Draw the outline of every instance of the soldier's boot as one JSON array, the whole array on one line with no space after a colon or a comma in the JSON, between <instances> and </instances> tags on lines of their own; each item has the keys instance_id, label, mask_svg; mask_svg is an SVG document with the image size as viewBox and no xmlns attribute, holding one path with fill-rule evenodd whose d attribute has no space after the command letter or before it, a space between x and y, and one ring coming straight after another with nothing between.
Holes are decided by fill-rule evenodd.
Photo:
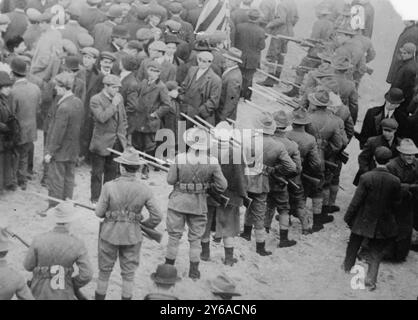
<instances>
[{"instance_id":1,"label":"soldier's boot","mask_svg":"<svg viewBox=\"0 0 418 320\"><path fill-rule=\"evenodd\" d=\"M175 263L175 259L170 259L166 258L165 260L165 264L172 265L176 264Z\"/></svg>"},{"instance_id":2,"label":"soldier's boot","mask_svg":"<svg viewBox=\"0 0 418 320\"><path fill-rule=\"evenodd\" d=\"M241 238L243 238L248 241L251 241L251 238L252 226L248 226L244 225L244 230L240 235Z\"/></svg>"},{"instance_id":3,"label":"soldier's boot","mask_svg":"<svg viewBox=\"0 0 418 320\"><path fill-rule=\"evenodd\" d=\"M200 279L199 262L190 262L189 277L194 280Z\"/></svg>"},{"instance_id":4,"label":"soldier's boot","mask_svg":"<svg viewBox=\"0 0 418 320\"><path fill-rule=\"evenodd\" d=\"M106 294L100 294L96 292L95 293L95 300L105 300Z\"/></svg>"},{"instance_id":5,"label":"soldier's boot","mask_svg":"<svg viewBox=\"0 0 418 320\"><path fill-rule=\"evenodd\" d=\"M268 87L272 87L277 83L278 83L277 81L269 77L265 77L267 78L265 80L260 82L260 81L256 83L262 86Z\"/></svg>"},{"instance_id":6,"label":"soldier's boot","mask_svg":"<svg viewBox=\"0 0 418 320\"><path fill-rule=\"evenodd\" d=\"M200 256L201 260L205 261L209 261L210 259L210 243L209 241L207 242L201 242L202 251L201 252Z\"/></svg>"},{"instance_id":7,"label":"soldier's boot","mask_svg":"<svg viewBox=\"0 0 418 320\"><path fill-rule=\"evenodd\" d=\"M327 209L328 213L334 213L340 211L340 207L336 205L335 204L337 196L339 190L339 186L337 185L331 185L330 188L329 200L328 207Z\"/></svg>"},{"instance_id":8,"label":"soldier's boot","mask_svg":"<svg viewBox=\"0 0 418 320\"><path fill-rule=\"evenodd\" d=\"M133 288L134 284L133 281L122 279L122 294L121 299L124 300L131 300L132 298Z\"/></svg>"},{"instance_id":9,"label":"soldier's boot","mask_svg":"<svg viewBox=\"0 0 418 320\"><path fill-rule=\"evenodd\" d=\"M280 241L278 247L281 248L291 247L297 244L298 243L294 240L289 240L288 237L288 230L280 230Z\"/></svg>"},{"instance_id":10,"label":"soldier's boot","mask_svg":"<svg viewBox=\"0 0 418 320\"><path fill-rule=\"evenodd\" d=\"M266 251L265 246L265 241L261 242L256 242L256 253L257 253L262 256L268 256L272 254L272 252L268 251Z\"/></svg>"},{"instance_id":11,"label":"soldier's boot","mask_svg":"<svg viewBox=\"0 0 418 320\"><path fill-rule=\"evenodd\" d=\"M233 251L234 253L234 249L233 247L229 248L224 247L225 252L225 256L224 265L233 266L233 264L237 263L238 261L235 257L234 259Z\"/></svg>"},{"instance_id":12,"label":"soldier's boot","mask_svg":"<svg viewBox=\"0 0 418 320\"><path fill-rule=\"evenodd\" d=\"M293 85L291 90L283 93L284 94L289 97L295 97L299 96L299 88Z\"/></svg>"}]
</instances>

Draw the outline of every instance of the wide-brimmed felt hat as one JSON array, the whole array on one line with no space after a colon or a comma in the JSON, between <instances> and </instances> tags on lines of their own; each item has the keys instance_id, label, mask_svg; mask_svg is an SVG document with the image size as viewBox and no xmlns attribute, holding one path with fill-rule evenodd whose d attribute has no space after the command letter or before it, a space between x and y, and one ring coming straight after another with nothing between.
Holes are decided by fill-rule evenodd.
<instances>
[{"instance_id":1,"label":"wide-brimmed felt hat","mask_svg":"<svg viewBox=\"0 0 418 320\"><path fill-rule=\"evenodd\" d=\"M292 122L293 124L304 125L310 124L311 122L309 115L306 109L301 107L297 108L299 109L295 109L292 113Z\"/></svg>"},{"instance_id":2,"label":"wide-brimmed felt hat","mask_svg":"<svg viewBox=\"0 0 418 320\"><path fill-rule=\"evenodd\" d=\"M232 47L228 50L223 52L222 55L226 58L233 61L240 63L242 63L241 56L242 58L242 52L240 49L233 47Z\"/></svg>"},{"instance_id":3,"label":"wide-brimmed felt hat","mask_svg":"<svg viewBox=\"0 0 418 320\"><path fill-rule=\"evenodd\" d=\"M209 137L207 132L200 128L194 127L185 131L183 135L183 139L188 146L193 149L198 150L207 150L209 147Z\"/></svg>"},{"instance_id":4,"label":"wide-brimmed felt hat","mask_svg":"<svg viewBox=\"0 0 418 320\"><path fill-rule=\"evenodd\" d=\"M324 87L321 86L316 88L315 92L309 94L308 97L309 102L314 105L318 107L326 107L330 106L330 98L328 90Z\"/></svg>"},{"instance_id":5,"label":"wide-brimmed felt hat","mask_svg":"<svg viewBox=\"0 0 418 320\"><path fill-rule=\"evenodd\" d=\"M11 86L13 83L13 82L10 77L8 73L4 71L0 71L0 88L3 87Z\"/></svg>"},{"instance_id":6,"label":"wide-brimmed felt hat","mask_svg":"<svg viewBox=\"0 0 418 320\"><path fill-rule=\"evenodd\" d=\"M404 139L402 139L400 143L396 148L400 153L410 155L418 154L418 149L412 140L408 138Z\"/></svg>"},{"instance_id":7,"label":"wide-brimmed felt hat","mask_svg":"<svg viewBox=\"0 0 418 320\"><path fill-rule=\"evenodd\" d=\"M262 129L264 134L270 135L274 135L277 126L271 113L265 112L261 112L254 118L253 122L255 129Z\"/></svg>"},{"instance_id":8,"label":"wide-brimmed felt hat","mask_svg":"<svg viewBox=\"0 0 418 320\"><path fill-rule=\"evenodd\" d=\"M405 99L404 94L402 90L398 88L392 88L385 94L385 98L389 103L396 104L401 104Z\"/></svg>"},{"instance_id":9,"label":"wide-brimmed felt hat","mask_svg":"<svg viewBox=\"0 0 418 320\"><path fill-rule=\"evenodd\" d=\"M5 229L4 228L0 228L0 252L8 251L9 249L10 242L9 237Z\"/></svg>"},{"instance_id":10,"label":"wide-brimmed felt hat","mask_svg":"<svg viewBox=\"0 0 418 320\"><path fill-rule=\"evenodd\" d=\"M291 121L289 115L283 110L279 110L273 114L273 116L277 126L277 128L287 128L291 123Z\"/></svg>"},{"instance_id":11,"label":"wide-brimmed felt hat","mask_svg":"<svg viewBox=\"0 0 418 320\"><path fill-rule=\"evenodd\" d=\"M229 297L236 296L240 296L242 295L237 292L236 291L236 286L234 282L227 275L223 274L219 275L215 278L209 281L212 293L216 295L231 296Z\"/></svg>"},{"instance_id":12,"label":"wide-brimmed felt hat","mask_svg":"<svg viewBox=\"0 0 418 320\"><path fill-rule=\"evenodd\" d=\"M60 203L56 206L51 208L46 212L47 216L51 217L54 221L56 223L69 223L74 221L78 219L79 217L73 204L69 202L65 201L65 202Z\"/></svg>"},{"instance_id":13,"label":"wide-brimmed felt hat","mask_svg":"<svg viewBox=\"0 0 418 320\"><path fill-rule=\"evenodd\" d=\"M16 74L21 76L25 76L27 71L27 66L26 62L22 59L18 57L14 57L10 64L10 66L12 71Z\"/></svg>"},{"instance_id":14,"label":"wide-brimmed felt hat","mask_svg":"<svg viewBox=\"0 0 418 320\"><path fill-rule=\"evenodd\" d=\"M118 157L113 160L121 164L136 166L139 166L145 164L145 162L140 158L139 154L132 149L130 148L126 148L128 149L125 149L121 156Z\"/></svg>"},{"instance_id":15,"label":"wide-brimmed felt hat","mask_svg":"<svg viewBox=\"0 0 418 320\"><path fill-rule=\"evenodd\" d=\"M152 273L150 277L154 282L158 284L169 285L173 285L177 282L181 280L181 279L178 275L176 267L172 265L168 264L161 264L157 266L157 268L156 272Z\"/></svg>"}]
</instances>

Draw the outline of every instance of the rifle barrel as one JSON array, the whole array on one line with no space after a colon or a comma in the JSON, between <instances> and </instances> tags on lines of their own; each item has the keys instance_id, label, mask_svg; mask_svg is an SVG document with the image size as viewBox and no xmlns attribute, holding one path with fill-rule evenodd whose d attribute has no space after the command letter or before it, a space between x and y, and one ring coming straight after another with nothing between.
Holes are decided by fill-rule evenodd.
<instances>
[{"instance_id":1,"label":"rifle barrel","mask_svg":"<svg viewBox=\"0 0 418 320\"><path fill-rule=\"evenodd\" d=\"M300 88L301 86L289 81L280 79L262 70L258 68L256 70L261 73L279 82L282 82L286 84L292 85L296 87Z\"/></svg>"},{"instance_id":2,"label":"rifle barrel","mask_svg":"<svg viewBox=\"0 0 418 320\"><path fill-rule=\"evenodd\" d=\"M142 160L149 164L162 170L168 172L168 168L152 161L150 161L146 159L142 158ZM122 153L118 151L111 148L107 148L107 150L120 156L122 155ZM154 158L154 161L157 161L156 158ZM136 151L138 151L137 149ZM160 160L159 158L158 160Z\"/></svg>"}]
</instances>

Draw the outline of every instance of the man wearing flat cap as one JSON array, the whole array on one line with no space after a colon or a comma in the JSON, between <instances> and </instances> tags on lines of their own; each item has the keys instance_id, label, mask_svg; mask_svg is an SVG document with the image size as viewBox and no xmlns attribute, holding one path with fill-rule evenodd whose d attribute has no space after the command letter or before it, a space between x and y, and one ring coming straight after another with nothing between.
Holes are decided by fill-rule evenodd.
<instances>
[{"instance_id":1,"label":"man wearing flat cap","mask_svg":"<svg viewBox=\"0 0 418 320\"><path fill-rule=\"evenodd\" d=\"M100 72L104 74L105 75L113 74L114 66L115 63L117 58L114 53L106 51L102 51L100 55L100 59L99 63L100 67Z\"/></svg>"},{"instance_id":2,"label":"man wearing flat cap","mask_svg":"<svg viewBox=\"0 0 418 320\"><path fill-rule=\"evenodd\" d=\"M397 137L401 138L408 137L410 133L409 124L405 114L401 112L398 108L404 100L404 95L402 90L397 88L391 88L385 95L385 104L381 106L375 107L368 109L364 118L362 128L360 134L356 134L356 138L359 140L361 149L363 149L364 145L369 138L382 134L381 122L384 119L390 118L395 119L398 124L397 133Z\"/></svg>"},{"instance_id":3,"label":"man wearing flat cap","mask_svg":"<svg viewBox=\"0 0 418 320\"><path fill-rule=\"evenodd\" d=\"M56 84L55 88L57 93L58 100L55 114L47 134L46 144L44 152L44 160L48 165L48 194L52 197L64 200L71 199L73 195L75 172L75 167L80 149L79 143L80 139L81 126L83 118L83 104L81 100L75 96L72 91L74 84L74 74L68 72L64 72L57 75L54 79ZM49 204L53 206L54 202Z\"/></svg>"},{"instance_id":4,"label":"man wearing flat cap","mask_svg":"<svg viewBox=\"0 0 418 320\"><path fill-rule=\"evenodd\" d=\"M94 122L93 133L89 149L92 154L91 191L91 202L96 203L101 193L102 184L116 178L118 174L118 169L113 160L114 156L106 148L112 148L118 151L122 151L126 148L127 142L126 138L127 132L127 119L122 97L119 92L121 86L121 82L119 76L108 74L103 79L104 87L101 92L92 97L90 101L90 108Z\"/></svg>"},{"instance_id":5,"label":"man wearing flat cap","mask_svg":"<svg viewBox=\"0 0 418 320\"><path fill-rule=\"evenodd\" d=\"M354 180L353 184L357 186L360 176L366 172L370 171L376 167L375 160L374 162L373 156L376 149L381 146L388 147L391 151L394 158L398 155L397 146L399 145L400 141L396 134L399 127L399 125L395 119L391 118L387 118L382 120L380 124L382 132L382 134L369 138L364 145L362 150L358 157L359 166L359 170Z\"/></svg>"},{"instance_id":6,"label":"man wearing flat cap","mask_svg":"<svg viewBox=\"0 0 418 320\"><path fill-rule=\"evenodd\" d=\"M222 81L215 73L210 66L213 60L213 56L210 52L202 51L197 55L198 65L199 66L190 68L186 77L182 84L182 87L184 91L183 102L181 105L181 110L191 117L198 115L213 125L216 123L215 116L216 109L218 108L222 87Z\"/></svg>"},{"instance_id":7,"label":"man wearing flat cap","mask_svg":"<svg viewBox=\"0 0 418 320\"><path fill-rule=\"evenodd\" d=\"M357 254L364 240L368 239L370 254L369 265L365 281L366 287L371 291L376 289L376 285L379 266L382 259L391 242L395 239L398 234L399 230L397 219L398 212L401 199L401 186L400 179L389 172L386 165L392 157L390 149L383 147L378 147L375 151L373 156L377 164L376 168L362 176L358 186L345 215L344 220L351 230L350 238L347 246L345 260L344 258L343 268L346 273L350 272L356 261Z\"/></svg>"},{"instance_id":8,"label":"man wearing flat cap","mask_svg":"<svg viewBox=\"0 0 418 320\"><path fill-rule=\"evenodd\" d=\"M112 46L112 36L113 28L121 24L122 18L122 9L119 5L115 4L110 7L107 13L107 19L103 22L96 24L92 32L92 35L95 41L93 46L101 52L104 51L108 51L113 52L114 50Z\"/></svg>"},{"instance_id":9,"label":"man wearing flat cap","mask_svg":"<svg viewBox=\"0 0 418 320\"><path fill-rule=\"evenodd\" d=\"M101 11L98 7L101 3L103 1L99 0L87 0L87 6L81 10L79 20L80 25L88 30L90 34L93 34L93 30L96 25L102 22L106 21L107 18L105 13Z\"/></svg>"}]
</instances>

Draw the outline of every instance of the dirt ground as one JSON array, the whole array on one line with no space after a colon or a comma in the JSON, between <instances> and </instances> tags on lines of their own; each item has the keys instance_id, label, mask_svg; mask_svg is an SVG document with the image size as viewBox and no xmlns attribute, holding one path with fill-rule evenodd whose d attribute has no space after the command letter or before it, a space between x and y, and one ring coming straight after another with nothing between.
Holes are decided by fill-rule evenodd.
<instances>
[{"instance_id":1,"label":"dirt ground","mask_svg":"<svg viewBox=\"0 0 418 320\"><path fill-rule=\"evenodd\" d=\"M187 237L183 237L176 265L182 280L175 286L174 293L181 299L215 299L209 289L207 281L224 271L236 281L237 289L244 299L416 299L418 294L418 254L412 251L404 264L383 263L380 268L377 291L373 292L351 289L350 282L353 275L346 275L340 268L344 255L349 232L342 218L355 189L352 184L352 180L357 170L358 141L354 139L348 148L350 155L350 162L342 169L341 184L345 191L340 190L337 201L343 210L335 215L335 222L326 225L323 231L307 236L302 236L299 222L294 219L289 236L299 242L292 248L279 249L277 237L278 225L274 224L274 229L267 239L267 248L273 251L273 256L261 257L256 254L254 240L250 243L242 239L236 239L235 255L240 261L232 267L225 267L221 259L224 253L222 245L211 243L212 261L202 262L200 267L202 276L200 280L195 282L188 278L188 246ZM387 72L397 38L403 28L402 20L394 11L389 2L381 0L371 0L376 10L373 40L377 53L376 60L369 64L375 70L372 76L365 75L360 88L360 120L368 108L382 103L384 94L388 87L385 81ZM52 226L50 219L40 217L37 212L47 207L47 201L19 192L5 194L0 200L0 224L5 225L28 241L40 233L50 230ZM136 275L134 294L134 299L142 299L148 293L156 290L149 276L164 259L167 236L165 232L161 245L145 239L141 251L141 263ZM92 212L83 209L79 209L83 218L72 225L72 233L84 240L87 245L96 278L98 273L97 266L97 239L99 222ZM300 20L295 29L296 37L308 37L314 18L314 6L317 1L305 0L296 0L300 13ZM90 170L87 166L76 169L76 186L73 198L88 204L90 193ZM165 214L168 196L171 189L165 182L165 174L161 172L151 172L149 183ZM40 185L40 180L42 151L41 132L39 132L39 139L36 145L36 177L29 183L28 191L47 193ZM25 248L15 240L8 256L9 261L29 279L31 275L23 270L22 264L25 254ZM251 119L258 112L242 102L239 107L238 120L238 127L251 127ZM121 292L119 267L112 274L107 299L120 299ZM297 65L304 54L303 50L291 44L286 59L286 65ZM253 101L273 112L281 107L256 95ZM95 280L81 290L90 298L94 297ZM165 218L157 230L165 231ZM293 71L288 71L288 79L293 79ZM259 74L256 80L264 78ZM359 120L357 127L362 126ZM312 204L308 203L309 211Z\"/></svg>"}]
</instances>

